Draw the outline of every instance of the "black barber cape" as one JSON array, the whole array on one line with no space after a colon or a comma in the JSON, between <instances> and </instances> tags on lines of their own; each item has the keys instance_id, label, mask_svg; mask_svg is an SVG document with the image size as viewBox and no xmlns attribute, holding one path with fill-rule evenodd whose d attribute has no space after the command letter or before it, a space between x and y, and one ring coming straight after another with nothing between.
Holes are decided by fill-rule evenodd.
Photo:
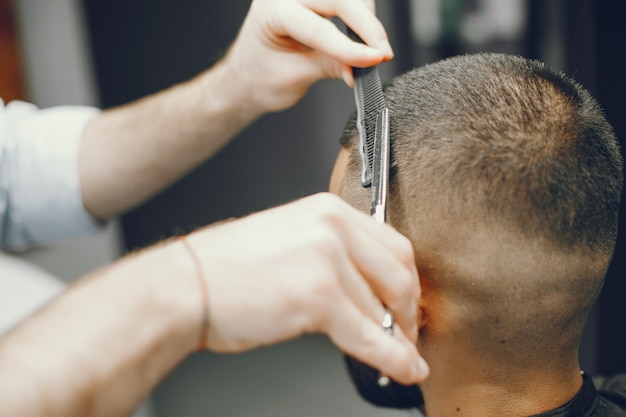
<instances>
[{"instance_id":1,"label":"black barber cape","mask_svg":"<svg viewBox=\"0 0 626 417\"><path fill-rule=\"evenodd\" d=\"M626 417L626 374L622 374L610 377L599 377L591 378L583 373L583 386L574 398L566 404L559 408L548 412L537 415L536 417Z\"/></svg>"}]
</instances>

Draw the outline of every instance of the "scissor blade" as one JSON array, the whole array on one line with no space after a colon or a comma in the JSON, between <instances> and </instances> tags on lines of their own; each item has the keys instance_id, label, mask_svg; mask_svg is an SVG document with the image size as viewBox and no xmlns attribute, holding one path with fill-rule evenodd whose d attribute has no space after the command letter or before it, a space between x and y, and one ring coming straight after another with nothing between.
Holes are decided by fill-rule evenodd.
<instances>
[{"instance_id":1,"label":"scissor blade","mask_svg":"<svg viewBox=\"0 0 626 417\"><path fill-rule=\"evenodd\" d=\"M380 223L386 222L386 209L390 170L390 144L389 113L388 108L384 107L377 116L376 127L376 132L374 144L374 160L372 178L372 188L371 211L372 216Z\"/></svg>"}]
</instances>

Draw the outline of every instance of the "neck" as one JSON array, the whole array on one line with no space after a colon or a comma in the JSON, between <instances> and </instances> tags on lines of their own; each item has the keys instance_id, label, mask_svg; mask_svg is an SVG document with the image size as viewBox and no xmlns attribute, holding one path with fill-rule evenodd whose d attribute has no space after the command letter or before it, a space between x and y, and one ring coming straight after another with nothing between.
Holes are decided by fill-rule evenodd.
<instances>
[{"instance_id":1,"label":"neck","mask_svg":"<svg viewBox=\"0 0 626 417\"><path fill-rule=\"evenodd\" d=\"M467 355L457 362L447 359L439 361L430 357L431 374L427 380L420 385L425 401L427 417L471 417L475 416L486 417L501 417L539 414L560 407L572 399L580 389L583 380L576 360L569 366L556 368L552 366L541 368L528 365L528 369L518 370L509 369L501 370L508 367L503 364L497 375L486 373L484 364L468 360Z\"/></svg>"}]
</instances>

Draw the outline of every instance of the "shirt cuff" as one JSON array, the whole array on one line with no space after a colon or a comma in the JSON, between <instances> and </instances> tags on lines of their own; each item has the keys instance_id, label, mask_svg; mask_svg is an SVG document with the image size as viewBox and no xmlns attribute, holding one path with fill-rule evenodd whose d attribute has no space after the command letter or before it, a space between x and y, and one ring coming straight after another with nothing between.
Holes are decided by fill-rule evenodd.
<instances>
[{"instance_id":1,"label":"shirt cuff","mask_svg":"<svg viewBox=\"0 0 626 417\"><path fill-rule=\"evenodd\" d=\"M28 112L28 107L20 108L12 130L15 140L13 150L16 163L13 181L12 220L21 232L22 239L17 238L18 245L27 244L44 244L63 239L93 234L100 230L103 223L96 221L85 209L82 198L78 168L78 150L85 124L99 111L95 108L74 106L60 106L43 110L35 109ZM13 105L30 106L23 103L12 103L8 107Z\"/></svg>"}]
</instances>

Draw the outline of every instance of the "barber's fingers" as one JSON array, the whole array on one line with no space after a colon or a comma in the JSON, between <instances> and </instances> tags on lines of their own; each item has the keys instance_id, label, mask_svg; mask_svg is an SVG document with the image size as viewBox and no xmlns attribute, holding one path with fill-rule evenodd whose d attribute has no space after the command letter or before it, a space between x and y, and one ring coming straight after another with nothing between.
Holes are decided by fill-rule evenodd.
<instances>
[{"instance_id":1,"label":"barber's fingers","mask_svg":"<svg viewBox=\"0 0 626 417\"><path fill-rule=\"evenodd\" d=\"M316 217L321 216L326 217L328 221L334 223L336 227L343 228L343 232L349 232L352 237L352 231L362 231L381 245L388 248L394 254L408 267L415 268L413 249L409 240L387 224L381 224L373 220L371 216L356 209L334 194L326 192L321 192L301 199L290 204L290 208L296 212L314 212ZM308 206L314 207L318 209L314 211ZM317 212L326 212L325 216Z\"/></svg>"},{"instance_id":2,"label":"barber's fingers","mask_svg":"<svg viewBox=\"0 0 626 417\"><path fill-rule=\"evenodd\" d=\"M392 58L393 54L387 45L385 32L380 23L373 14L370 14L378 29L365 31L361 28L361 33L367 33L366 43L369 39L377 38L367 45L350 40L334 23L309 8L295 2L284 2L285 9L281 14L285 18L273 20L270 24L270 29L276 36L288 36L303 45L335 59L345 65L363 67L371 66ZM367 19L361 18L355 19L360 22ZM360 23L360 27L367 24ZM382 36L384 40L377 39Z\"/></svg>"},{"instance_id":3,"label":"barber's fingers","mask_svg":"<svg viewBox=\"0 0 626 417\"><path fill-rule=\"evenodd\" d=\"M300 0L300 2L320 14L328 16L341 15L340 11L344 9L344 11L357 8L359 12L363 11L364 9L371 13L375 13L375 0Z\"/></svg>"},{"instance_id":4,"label":"barber's fingers","mask_svg":"<svg viewBox=\"0 0 626 417\"><path fill-rule=\"evenodd\" d=\"M420 382L426 378L429 372L429 367L419 354L415 345L409 341L400 329L396 330L394 336L388 335L383 329L380 324L363 315L353 304L347 302L329 310L328 314L333 316L324 321L330 326L326 331L330 338L342 351L375 368L396 381L403 384L414 384Z\"/></svg>"},{"instance_id":5,"label":"barber's fingers","mask_svg":"<svg viewBox=\"0 0 626 417\"><path fill-rule=\"evenodd\" d=\"M379 225L367 216L356 216L359 223L357 227L347 227L345 231L348 254L353 264L362 278L359 282L368 288L360 288L360 293L371 295L376 301L381 300L394 315L394 319L404 330L414 343L417 341L418 327L417 323L418 303L421 294L417 272L413 255L413 248L407 239L386 225ZM381 312L372 309L371 318L376 319L382 317Z\"/></svg>"},{"instance_id":6,"label":"barber's fingers","mask_svg":"<svg viewBox=\"0 0 626 417\"><path fill-rule=\"evenodd\" d=\"M323 16L337 16L353 30L369 46L377 49L382 52L387 60L393 58L393 52L388 40L388 37L383 25L376 16L375 11L375 2L372 0L302 0L303 3L312 10Z\"/></svg>"},{"instance_id":7,"label":"barber's fingers","mask_svg":"<svg viewBox=\"0 0 626 417\"><path fill-rule=\"evenodd\" d=\"M362 313L373 321L381 321L385 313L385 308L380 299L374 292L369 282L369 278L363 275L369 274L369 270L364 272L363 268L357 268L353 262L346 262L341 271L339 282L344 294ZM347 253L339 256L344 256L349 259L350 255Z\"/></svg>"},{"instance_id":8,"label":"barber's fingers","mask_svg":"<svg viewBox=\"0 0 626 417\"><path fill-rule=\"evenodd\" d=\"M299 207L298 205L311 205L324 214L325 223L333 229L332 233L341 237L340 246L345 253L337 254L338 261L348 263L343 265L342 285L358 288L354 295L355 301L374 321L382 317L380 308L376 308L381 302L391 310L396 321L411 339L416 343L418 330L417 321L420 292L419 280L415 264L413 248L409 240L388 225L378 223L369 216L352 207L336 196L328 193L321 193L301 200L294 208L299 211L306 212L311 207Z\"/></svg>"}]
</instances>

